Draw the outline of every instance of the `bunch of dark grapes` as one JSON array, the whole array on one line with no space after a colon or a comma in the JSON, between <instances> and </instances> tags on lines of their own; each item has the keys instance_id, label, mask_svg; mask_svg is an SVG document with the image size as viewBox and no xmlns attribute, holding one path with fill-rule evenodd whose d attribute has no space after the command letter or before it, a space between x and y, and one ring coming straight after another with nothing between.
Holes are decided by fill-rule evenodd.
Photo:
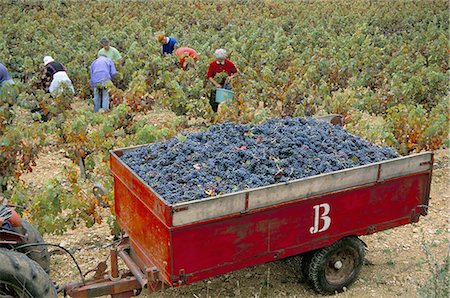
<instances>
[{"instance_id":1,"label":"bunch of dark grapes","mask_svg":"<svg viewBox=\"0 0 450 298\"><path fill-rule=\"evenodd\" d=\"M212 126L207 131L187 134L182 138L174 138L164 142L151 144L125 153L121 158L128 166L169 203L194 200L277 183L281 183L293 180L399 157L392 148L377 146L359 137L350 134L341 127L309 118L288 118L286 119L272 119L261 125L246 125L229 122Z\"/></svg>"}]
</instances>

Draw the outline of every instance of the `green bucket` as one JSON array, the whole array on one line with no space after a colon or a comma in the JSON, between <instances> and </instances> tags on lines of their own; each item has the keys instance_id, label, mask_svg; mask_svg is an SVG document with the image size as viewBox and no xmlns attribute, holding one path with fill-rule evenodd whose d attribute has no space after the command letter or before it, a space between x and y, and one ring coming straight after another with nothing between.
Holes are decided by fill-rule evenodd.
<instances>
[{"instance_id":1,"label":"green bucket","mask_svg":"<svg viewBox=\"0 0 450 298\"><path fill-rule=\"evenodd\" d=\"M233 98L234 94L234 92L230 90L222 88L217 88L216 91L215 103L220 103Z\"/></svg>"}]
</instances>

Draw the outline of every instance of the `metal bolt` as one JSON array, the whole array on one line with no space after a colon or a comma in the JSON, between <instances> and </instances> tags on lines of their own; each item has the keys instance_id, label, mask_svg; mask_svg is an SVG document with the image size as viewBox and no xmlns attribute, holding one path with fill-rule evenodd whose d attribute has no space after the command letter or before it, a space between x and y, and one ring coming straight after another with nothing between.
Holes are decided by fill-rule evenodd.
<instances>
[{"instance_id":1,"label":"metal bolt","mask_svg":"<svg viewBox=\"0 0 450 298\"><path fill-rule=\"evenodd\" d=\"M335 269L339 269L338 270L342 268L343 265L341 261L336 261L334 265Z\"/></svg>"}]
</instances>

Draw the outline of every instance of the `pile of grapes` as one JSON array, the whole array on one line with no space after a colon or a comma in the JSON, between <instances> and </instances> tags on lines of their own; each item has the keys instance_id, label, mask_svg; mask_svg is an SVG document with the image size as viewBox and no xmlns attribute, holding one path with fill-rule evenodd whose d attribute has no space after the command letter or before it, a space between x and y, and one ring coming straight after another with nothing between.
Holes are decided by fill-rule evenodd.
<instances>
[{"instance_id":1,"label":"pile of grapes","mask_svg":"<svg viewBox=\"0 0 450 298\"><path fill-rule=\"evenodd\" d=\"M228 122L211 126L207 131L182 135L164 142L151 144L127 152L120 158L169 203L194 200L292 180L399 157L397 153L391 148L376 146L361 138L350 134L341 127L310 118L289 118L287 119L272 119L261 125L245 125Z\"/></svg>"}]
</instances>

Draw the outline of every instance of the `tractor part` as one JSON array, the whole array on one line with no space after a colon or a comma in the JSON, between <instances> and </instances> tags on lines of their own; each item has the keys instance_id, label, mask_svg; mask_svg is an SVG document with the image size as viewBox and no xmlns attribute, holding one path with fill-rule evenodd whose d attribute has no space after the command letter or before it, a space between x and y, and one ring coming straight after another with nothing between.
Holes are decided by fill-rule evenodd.
<instances>
[{"instance_id":1,"label":"tractor part","mask_svg":"<svg viewBox=\"0 0 450 298\"><path fill-rule=\"evenodd\" d=\"M34 261L38 263L44 270L48 275L50 272L50 255L47 246L43 245L35 246L26 246L23 245L35 243L40 244L45 242L40 233L30 224L26 220L21 219L21 226L13 228L15 232L23 235L23 240L19 243L12 246L16 247L24 246L22 248L17 249L17 251L24 254Z\"/></svg>"},{"instance_id":2,"label":"tractor part","mask_svg":"<svg viewBox=\"0 0 450 298\"><path fill-rule=\"evenodd\" d=\"M57 294L56 289L49 277L39 264L38 264L23 254L13 251L1 248L0 249L0 297L9 297L32 298L36 297L47 298L56 298Z\"/></svg>"}]
</instances>

